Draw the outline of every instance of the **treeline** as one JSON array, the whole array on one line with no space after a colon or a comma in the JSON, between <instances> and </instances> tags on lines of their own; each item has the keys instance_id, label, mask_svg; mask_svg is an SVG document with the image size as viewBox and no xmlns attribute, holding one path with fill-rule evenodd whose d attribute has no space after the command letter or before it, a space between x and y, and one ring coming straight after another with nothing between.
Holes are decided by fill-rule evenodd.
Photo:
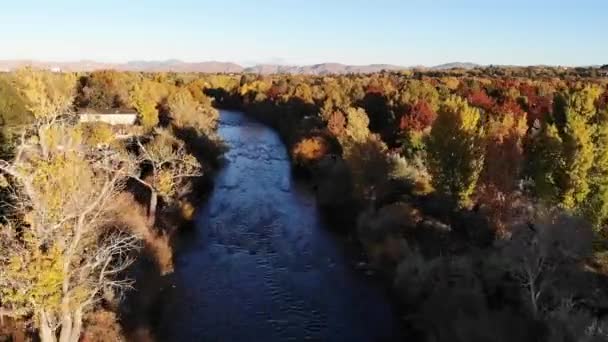
<instances>
[{"instance_id":1,"label":"treeline","mask_svg":"<svg viewBox=\"0 0 608 342\"><path fill-rule=\"evenodd\" d=\"M127 275L128 268L143 255L156 265L156 271L164 275L173 269L171 237L176 228L192 218L198 195L192 191L213 168L223 149L215 134L218 115L196 79L185 82L169 75L124 73L104 71L87 74L55 73L41 70L23 69L13 73L0 75L0 108L2 148L0 187L2 217L0 221L0 338L3 331L17 339L35 333L41 341L104 341L125 339L116 312L124 291L134 285ZM112 125L102 122L80 122L78 112L91 108L102 112L112 109L131 109L137 112L137 125Z\"/></svg>"},{"instance_id":2,"label":"treeline","mask_svg":"<svg viewBox=\"0 0 608 342\"><path fill-rule=\"evenodd\" d=\"M294 165L312 178L320 203L331 215L342 219L335 225L359 237L374 267L386 271L393 279L395 291L403 306L408 328L420 338L432 341L509 341L513 340L584 341L606 338L606 308L605 228L608 215L608 146L606 142L608 123L608 92L605 79L565 74L534 78L475 70L459 75L447 73L383 73L368 75L324 76L252 75L210 76L206 91L220 106L237 107L277 128L290 148Z\"/></svg>"}]
</instances>

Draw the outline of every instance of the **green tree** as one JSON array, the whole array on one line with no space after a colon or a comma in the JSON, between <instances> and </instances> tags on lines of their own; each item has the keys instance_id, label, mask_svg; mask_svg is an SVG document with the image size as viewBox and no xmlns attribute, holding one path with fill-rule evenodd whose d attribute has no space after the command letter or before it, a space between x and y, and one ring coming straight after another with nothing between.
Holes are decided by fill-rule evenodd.
<instances>
[{"instance_id":1,"label":"green tree","mask_svg":"<svg viewBox=\"0 0 608 342\"><path fill-rule=\"evenodd\" d=\"M436 190L449 195L461 206L466 206L470 204L470 198L474 191L484 163L483 134L480 120L481 116L479 110L469 106L465 100L460 97L452 96L442 104L427 140L427 160L433 179L433 184Z\"/></svg>"},{"instance_id":2,"label":"green tree","mask_svg":"<svg viewBox=\"0 0 608 342\"><path fill-rule=\"evenodd\" d=\"M563 168L564 162L562 154L562 139L559 134L557 127L553 124L544 124L539 132L532 138L528 155L527 169L527 173L533 181L534 194L540 198L554 203L558 198L558 185L559 171Z\"/></svg>"}]
</instances>

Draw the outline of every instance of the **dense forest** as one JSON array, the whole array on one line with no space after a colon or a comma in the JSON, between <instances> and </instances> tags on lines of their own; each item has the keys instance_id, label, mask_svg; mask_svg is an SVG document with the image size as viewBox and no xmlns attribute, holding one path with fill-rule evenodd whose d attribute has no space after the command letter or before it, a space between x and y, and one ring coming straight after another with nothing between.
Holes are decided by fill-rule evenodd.
<instances>
[{"instance_id":1,"label":"dense forest","mask_svg":"<svg viewBox=\"0 0 608 342\"><path fill-rule=\"evenodd\" d=\"M159 275L172 272L172 236L192 218L206 180L211 177L224 148L216 133L218 108L238 109L278 130L289 151L297 175L308 180L334 229L357 239L369 260L369 267L382 273L402 314L404 330L417 341L593 341L608 338L607 248L608 194L608 80L600 77L601 69L519 68L486 67L468 70L383 72L365 75L288 75L137 73L106 71L76 74L27 69L0 75L0 118L2 126L0 268L0 332L15 337L36 334L43 341L101 341L124 338L118 313L123 291L134 285L126 275L133 262L144 257L152 261ZM136 125L112 125L79 121L79 112L137 112Z\"/></svg>"},{"instance_id":2,"label":"dense forest","mask_svg":"<svg viewBox=\"0 0 608 342\"><path fill-rule=\"evenodd\" d=\"M416 337L432 341L585 341L606 339L606 221L608 213L607 166L608 92L605 79L598 78L596 69L513 68L487 68L471 70L451 70L443 72L389 72L367 75L327 76L209 76L206 93L214 97L219 107L239 108L278 129L290 149L293 163L314 184L319 202L341 230L358 237L373 267L384 271L403 310L405 326Z\"/></svg>"}]
</instances>

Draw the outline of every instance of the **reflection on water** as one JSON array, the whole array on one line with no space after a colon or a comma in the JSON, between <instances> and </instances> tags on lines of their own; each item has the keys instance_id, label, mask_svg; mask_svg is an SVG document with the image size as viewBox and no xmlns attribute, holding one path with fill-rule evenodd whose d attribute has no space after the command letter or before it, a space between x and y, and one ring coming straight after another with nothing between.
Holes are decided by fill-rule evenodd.
<instances>
[{"instance_id":1,"label":"reflection on water","mask_svg":"<svg viewBox=\"0 0 608 342\"><path fill-rule=\"evenodd\" d=\"M175 286L163 295L160 325L160 340L183 341L275 341L296 340L367 341L392 340L396 333L396 322L383 289L354 269L343 249L343 243L324 228L319 216L313 195L292 180L287 152L276 134L271 129L250 120L238 112L222 111L219 133L230 146L225 167L217 177L215 187L205 208L200 211L195 231L176 255Z\"/></svg>"}]
</instances>

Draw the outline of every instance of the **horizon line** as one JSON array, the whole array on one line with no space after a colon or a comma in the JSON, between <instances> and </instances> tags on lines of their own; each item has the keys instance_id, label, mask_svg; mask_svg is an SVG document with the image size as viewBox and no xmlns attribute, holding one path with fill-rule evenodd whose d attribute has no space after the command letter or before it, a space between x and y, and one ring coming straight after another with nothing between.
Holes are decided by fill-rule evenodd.
<instances>
[{"instance_id":1,"label":"horizon line","mask_svg":"<svg viewBox=\"0 0 608 342\"><path fill-rule=\"evenodd\" d=\"M10 62L17 63L36 63L55 64L78 63L92 62L92 63L116 65L123 65L131 63L165 63L170 62L187 64L208 63L234 64L244 68L248 68L267 65L272 66L297 67L303 67L330 64L336 64L344 66L360 67L371 66L387 66L405 68L415 68L420 67L429 68L453 64L470 64L476 67L488 67L492 66L503 67L568 67L572 68L579 67L590 67L607 65L602 63L596 64L577 65L561 64L544 64L540 63L532 64L503 64L481 63L466 61L453 61L436 64L424 64L420 63L407 65L403 64L385 63L352 64L334 61L329 61L314 63L303 63L301 64L293 63L271 62L245 63L227 60L214 59L186 60L178 58L156 59L131 59L119 61L106 61L99 59L85 58L64 60L60 60L29 58L8 58L6 59L0 59L0 63L6 63Z\"/></svg>"}]
</instances>

